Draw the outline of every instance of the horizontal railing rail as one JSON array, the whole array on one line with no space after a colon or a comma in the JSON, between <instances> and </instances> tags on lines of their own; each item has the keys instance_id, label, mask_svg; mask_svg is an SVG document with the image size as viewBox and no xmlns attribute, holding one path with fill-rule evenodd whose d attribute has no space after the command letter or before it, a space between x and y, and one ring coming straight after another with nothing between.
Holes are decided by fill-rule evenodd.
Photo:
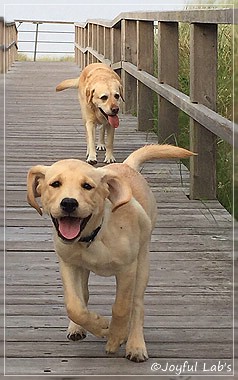
<instances>
[{"instance_id":1,"label":"horizontal railing rail","mask_svg":"<svg viewBox=\"0 0 238 380\"><path fill-rule=\"evenodd\" d=\"M38 57L46 54L50 56L54 55L60 55L64 56L66 55L70 55L74 56L75 53L74 48L74 27L73 29L74 22L62 21L54 21L32 20L20 20L18 19L14 21L18 24L17 27L19 35L18 44L19 42L19 48L18 52L23 54L32 55L32 59L36 61ZM43 30L42 28L43 24L56 26L60 29L65 26L69 26L72 25L72 31L58 30ZM21 27L26 24L30 24L36 27L34 30L22 30ZM57 35L57 40L44 39L40 40L39 37L47 34L47 38L51 38L55 35ZM25 35L29 35L29 32L32 36L31 39L25 38ZM61 50L54 48L58 45L62 46ZM72 49L68 50L68 45L72 45ZM65 37L72 36L71 41ZM20 48L20 46L30 46L27 48ZM59 35L62 36L59 41Z\"/></svg>"},{"instance_id":2,"label":"horizontal railing rail","mask_svg":"<svg viewBox=\"0 0 238 380\"><path fill-rule=\"evenodd\" d=\"M5 23L3 18L0 18L0 73L4 73L7 72L10 67L15 60L16 60L18 47L17 40L17 32L16 27L14 22L9 22Z\"/></svg>"},{"instance_id":3,"label":"horizontal railing rail","mask_svg":"<svg viewBox=\"0 0 238 380\"><path fill-rule=\"evenodd\" d=\"M122 79L125 92L125 102L123 112L137 114L139 130L150 130L154 128L154 118L158 119L158 132L160 141L174 142L178 136L178 123L179 111L185 112L190 118L190 148L199 155L192 158L190 164L191 185L190 190L190 198L214 199L216 195L216 142L218 137L237 147L238 143L238 125L217 113L216 108L217 66L217 50L218 24L235 24L238 19L238 9L207 9L205 10L189 10L177 12L145 12L123 13L111 21L105 20L88 20L84 23L75 23L75 55L77 64L82 68L93 62L103 62L110 66L119 73ZM188 23L190 30L190 92L189 96L179 90L178 76L179 72L179 31L180 23ZM154 50L156 37L158 48L158 74L154 74ZM154 94L158 95L159 108L158 115L154 117Z\"/></svg>"}]
</instances>

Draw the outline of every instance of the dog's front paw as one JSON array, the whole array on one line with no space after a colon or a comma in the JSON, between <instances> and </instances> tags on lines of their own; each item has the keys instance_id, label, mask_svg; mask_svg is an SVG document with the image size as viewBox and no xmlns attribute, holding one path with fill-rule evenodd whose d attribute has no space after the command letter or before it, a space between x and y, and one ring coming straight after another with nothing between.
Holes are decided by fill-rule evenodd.
<instances>
[{"instance_id":1,"label":"dog's front paw","mask_svg":"<svg viewBox=\"0 0 238 380\"><path fill-rule=\"evenodd\" d=\"M69 340L76 341L85 339L87 335L87 331L79 325L75 324L74 322L70 321L67 332L67 337Z\"/></svg>"},{"instance_id":2,"label":"dog's front paw","mask_svg":"<svg viewBox=\"0 0 238 380\"><path fill-rule=\"evenodd\" d=\"M145 344L144 343L141 347L140 345L136 346L128 344L127 343L126 350L126 358L132 361L137 362L143 362L149 359L148 355Z\"/></svg>"},{"instance_id":3,"label":"dog's front paw","mask_svg":"<svg viewBox=\"0 0 238 380\"><path fill-rule=\"evenodd\" d=\"M92 165L96 165L97 163L97 159L96 155L88 155L86 161L88 163Z\"/></svg>"},{"instance_id":4,"label":"dog's front paw","mask_svg":"<svg viewBox=\"0 0 238 380\"><path fill-rule=\"evenodd\" d=\"M96 148L98 151L105 151L106 149L106 148L105 144L101 144L99 143Z\"/></svg>"},{"instance_id":5,"label":"dog's front paw","mask_svg":"<svg viewBox=\"0 0 238 380\"><path fill-rule=\"evenodd\" d=\"M104 160L105 161L103 162L108 164L116 162L116 160L113 155L109 154L111 155L107 155L107 153Z\"/></svg>"}]
</instances>

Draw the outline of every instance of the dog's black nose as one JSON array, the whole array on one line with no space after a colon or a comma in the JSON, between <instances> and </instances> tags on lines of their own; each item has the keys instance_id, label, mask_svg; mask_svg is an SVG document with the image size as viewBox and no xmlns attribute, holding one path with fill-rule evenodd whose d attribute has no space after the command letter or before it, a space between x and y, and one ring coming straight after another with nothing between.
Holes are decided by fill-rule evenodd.
<instances>
[{"instance_id":1,"label":"dog's black nose","mask_svg":"<svg viewBox=\"0 0 238 380\"><path fill-rule=\"evenodd\" d=\"M78 201L76 199L72 198L65 198L61 201L60 205L61 209L66 212L69 213L73 213L71 212L75 211L78 206Z\"/></svg>"},{"instance_id":2,"label":"dog's black nose","mask_svg":"<svg viewBox=\"0 0 238 380\"><path fill-rule=\"evenodd\" d=\"M117 114L119 111L119 107L113 107L111 110L111 111L113 115L117 115Z\"/></svg>"}]
</instances>

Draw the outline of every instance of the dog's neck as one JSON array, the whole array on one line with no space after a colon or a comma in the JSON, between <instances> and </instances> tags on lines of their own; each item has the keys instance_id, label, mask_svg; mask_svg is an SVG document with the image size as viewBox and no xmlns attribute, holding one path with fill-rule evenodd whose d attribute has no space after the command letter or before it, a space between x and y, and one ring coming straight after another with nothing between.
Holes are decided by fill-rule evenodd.
<instances>
[{"instance_id":1,"label":"dog's neck","mask_svg":"<svg viewBox=\"0 0 238 380\"><path fill-rule=\"evenodd\" d=\"M101 229L103 221L103 219L101 223L90 235L80 238L78 242L87 243L87 246L88 248L95 239Z\"/></svg>"}]
</instances>

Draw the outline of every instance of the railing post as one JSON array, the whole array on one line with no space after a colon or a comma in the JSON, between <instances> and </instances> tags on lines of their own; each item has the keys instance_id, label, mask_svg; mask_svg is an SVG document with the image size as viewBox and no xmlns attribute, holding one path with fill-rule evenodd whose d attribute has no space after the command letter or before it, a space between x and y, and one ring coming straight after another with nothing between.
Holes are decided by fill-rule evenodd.
<instances>
[{"instance_id":1,"label":"railing post","mask_svg":"<svg viewBox=\"0 0 238 380\"><path fill-rule=\"evenodd\" d=\"M34 54L34 61L36 61L37 50L38 36L39 24L40 23L36 22L36 26L35 39Z\"/></svg>"},{"instance_id":2,"label":"railing post","mask_svg":"<svg viewBox=\"0 0 238 380\"><path fill-rule=\"evenodd\" d=\"M129 62L137 66L137 26L136 21L126 20L121 20L121 49L122 47L121 55L122 61ZM123 112L125 113L136 114L137 110L137 80L123 70L122 71L122 79L124 91L125 104L124 102L123 107Z\"/></svg>"},{"instance_id":3,"label":"railing post","mask_svg":"<svg viewBox=\"0 0 238 380\"><path fill-rule=\"evenodd\" d=\"M179 47L178 22L159 22L158 27L158 78L160 83L164 83L173 86L174 88L178 88L178 77ZM177 108L161 96L159 96L158 113L158 130L159 140L161 143L165 142L175 144L178 134L178 118L179 112Z\"/></svg>"},{"instance_id":4,"label":"railing post","mask_svg":"<svg viewBox=\"0 0 238 380\"><path fill-rule=\"evenodd\" d=\"M87 47L88 35L88 23L83 29L83 47L85 48ZM83 62L82 69L86 67L88 62L88 53L86 53L88 52L84 53L83 58Z\"/></svg>"},{"instance_id":5,"label":"railing post","mask_svg":"<svg viewBox=\"0 0 238 380\"><path fill-rule=\"evenodd\" d=\"M137 21L137 66L138 70L143 70L153 75L154 67L154 23L152 22ZM154 109L154 100L153 91L139 81L138 80L137 91L137 108L138 130L143 131L148 131L153 129Z\"/></svg>"},{"instance_id":6,"label":"railing post","mask_svg":"<svg viewBox=\"0 0 238 380\"><path fill-rule=\"evenodd\" d=\"M94 24L92 26L92 46L93 50L95 50L96 52L97 48L97 26L98 25ZM92 63L96 63L97 60L96 59L94 55L92 58Z\"/></svg>"},{"instance_id":7,"label":"railing post","mask_svg":"<svg viewBox=\"0 0 238 380\"><path fill-rule=\"evenodd\" d=\"M4 19L2 18L0 18L0 73L4 73Z\"/></svg>"},{"instance_id":8,"label":"railing post","mask_svg":"<svg viewBox=\"0 0 238 380\"><path fill-rule=\"evenodd\" d=\"M4 66L5 64L4 68L5 74L8 70L9 66L9 52L10 51L6 50L8 45L9 45L10 41L9 36L9 28L6 22L5 25L5 38L4 42L5 46L4 55Z\"/></svg>"},{"instance_id":9,"label":"railing post","mask_svg":"<svg viewBox=\"0 0 238 380\"><path fill-rule=\"evenodd\" d=\"M190 97L192 102L196 103L200 103L215 111L216 109L216 91L217 63L217 24L191 24L190 52ZM216 199L216 136L191 118L190 125L190 149L199 155L191 159L190 172L190 195L191 199Z\"/></svg>"},{"instance_id":10,"label":"railing post","mask_svg":"<svg viewBox=\"0 0 238 380\"><path fill-rule=\"evenodd\" d=\"M104 53L104 27L100 25L97 25L97 51L98 53L103 55Z\"/></svg>"},{"instance_id":11,"label":"railing post","mask_svg":"<svg viewBox=\"0 0 238 380\"><path fill-rule=\"evenodd\" d=\"M14 26L14 38L16 42L17 45L15 46L14 51L14 61L17 60L18 50L18 32L15 24Z\"/></svg>"},{"instance_id":12,"label":"railing post","mask_svg":"<svg viewBox=\"0 0 238 380\"><path fill-rule=\"evenodd\" d=\"M121 61L121 28L117 28L113 27L111 29L111 54L110 58L113 64Z\"/></svg>"},{"instance_id":13,"label":"railing post","mask_svg":"<svg viewBox=\"0 0 238 380\"><path fill-rule=\"evenodd\" d=\"M106 27L104 27L104 58L109 59L110 59L110 55L112 54L110 54L111 40L110 42L111 38L110 28Z\"/></svg>"},{"instance_id":14,"label":"railing post","mask_svg":"<svg viewBox=\"0 0 238 380\"><path fill-rule=\"evenodd\" d=\"M92 47L92 24L90 23L88 23L88 34L87 45L88 47ZM87 64L93 63L92 62L92 54L90 53L88 53L88 59Z\"/></svg>"},{"instance_id":15,"label":"railing post","mask_svg":"<svg viewBox=\"0 0 238 380\"><path fill-rule=\"evenodd\" d=\"M79 42L80 45L83 49L84 45L84 28L82 27L80 27ZM83 69L84 61L84 54L81 50L80 53L80 59L79 64L80 62L80 68Z\"/></svg>"},{"instance_id":16,"label":"railing post","mask_svg":"<svg viewBox=\"0 0 238 380\"><path fill-rule=\"evenodd\" d=\"M80 29L76 24L75 26L75 44L81 45L80 44L80 39L79 37ZM79 59L80 57L79 50L75 45L75 62L79 67Z\"/></svg>"}]
</instances>

